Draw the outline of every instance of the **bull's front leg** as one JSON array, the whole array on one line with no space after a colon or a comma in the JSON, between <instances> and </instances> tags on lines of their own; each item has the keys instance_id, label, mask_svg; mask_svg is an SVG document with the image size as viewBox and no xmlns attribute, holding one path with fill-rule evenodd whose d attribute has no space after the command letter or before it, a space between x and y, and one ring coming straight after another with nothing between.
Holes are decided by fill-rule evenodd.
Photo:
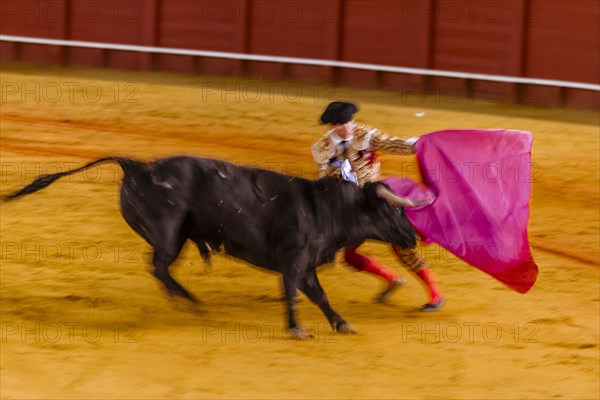
<instances>
[{"instance_id":1,"label":"bull's front leg","mask_svg":"<svg viewBox=\"0 0 600 400\"><path fill-rule=\"evenodd\" d=\"M297 265L291 265L283 274L283 283L287 303L288 321L288 326L287 328L291 336L297 339L306 339L311 337L312 335L298 324L296 316L296 296L298 285L300 278L304 278L300 272Z\"/></svg>"},{"instance_id":2,"label":"bull's front leg","mask_svg":"<svg viewBox=\"0 0 600 400\"><path fill-rule=\"evenodd\" d=\"M318 305L328 320L333 330L342 333L352 334L356 332L350 324L336 312L331 307L327 297L319 282L317 274L316 267L308 269L304 279L300 284L300 288L314 303Z\"/></svg>"}]
</instances>

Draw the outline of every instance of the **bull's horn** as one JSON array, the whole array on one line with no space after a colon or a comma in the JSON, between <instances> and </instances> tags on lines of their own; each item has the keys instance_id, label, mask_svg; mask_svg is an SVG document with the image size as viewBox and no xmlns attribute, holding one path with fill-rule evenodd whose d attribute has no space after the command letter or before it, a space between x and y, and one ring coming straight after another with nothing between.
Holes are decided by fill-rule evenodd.
<instances>
[{"instance_id":1,"label":"bull's horn","mask_svg":"<svg viewBox=\"0 0 600 400\"><path fill-rule=\"evenodd\" d=\"M414 207L419 206L415 202L405 197L399 196L381 185L376 188L376 194L381 198L385 200L389 203L396 206L409 207Z\"/></svg>"}]
</instances>

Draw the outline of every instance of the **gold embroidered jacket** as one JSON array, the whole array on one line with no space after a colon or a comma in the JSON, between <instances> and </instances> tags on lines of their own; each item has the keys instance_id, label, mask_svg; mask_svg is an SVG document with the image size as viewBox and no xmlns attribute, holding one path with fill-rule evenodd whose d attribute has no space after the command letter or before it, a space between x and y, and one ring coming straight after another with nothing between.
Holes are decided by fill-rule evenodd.
<instances>
[{"instance_id":1,"label":"gold embroidered jacket","mask_svg":"<svg viewBox=\"0 0 600 400\"><path fill-rule=\"evenodd\" d=\"M358 123L354 129L354 134L347 144L345 155L341 145L336 145L331 135L333 131L328 132L312 146L313 157L317 164L319 178L330 176L342 179L338 161L348 160L357 178L359 186L363 186L366 182L375 181L382 179L380 163L377 159L376 151L385 151L398 154L413 154L414 150L411 144L406 143L405 139L390 136L375 129Z\"/></svg>"}]
</instances>

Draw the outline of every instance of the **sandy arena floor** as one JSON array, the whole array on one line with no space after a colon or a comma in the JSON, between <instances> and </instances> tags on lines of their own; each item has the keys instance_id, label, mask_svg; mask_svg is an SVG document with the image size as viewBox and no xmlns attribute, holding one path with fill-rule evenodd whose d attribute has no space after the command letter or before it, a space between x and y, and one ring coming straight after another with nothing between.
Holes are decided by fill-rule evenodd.
<instances>
[{"instance_id":1,"label":"sandy arena floor","mask_svg":"<svg viewBox=\"0 0 600 400\"><path fill-rule=\"evenodd\" d=\"M313 178L314 172L309 146L324 130L315 122L327 101L353 98L363 106L358 120L395 134L412 136L447 128L515 128L534 132L534 163L531 240L541 272L537 283L528 294L520 295L434 246L422 249L446 292L447 304L439 313L423 314L417 309L427 298L418 281L401 267L384 244L368 243L365 251L407 276L409 284L382 306L370 302L384 283L371 276L350 271L341 261L320 270L321 281L334 307L360 332L354 336L333 334L319 310L304 297L298 307L302 323L316 334L313 340L298 342L286 338L278 276L217 255L208 271L194 249L186 246L175 268L175 276L202 301L197 305L168 298L149 271L149 247L125 224L118 210L119 169L111 164L58 181L45 191L1 206L1 397L7 399L73 399L244 398L267 399L325 398L416 399L599 399L600 238L599 113L541 109L432 97L404 97L395 93L173 74L63 69L3 65L1 80L1 194L8 194L40 174L70 169L100 156L118 154L148 160L163 156L185 154L212 157ZM385 174L415 176L415 160L411 157L383 156Z\"/></svg>"}]
</instances>

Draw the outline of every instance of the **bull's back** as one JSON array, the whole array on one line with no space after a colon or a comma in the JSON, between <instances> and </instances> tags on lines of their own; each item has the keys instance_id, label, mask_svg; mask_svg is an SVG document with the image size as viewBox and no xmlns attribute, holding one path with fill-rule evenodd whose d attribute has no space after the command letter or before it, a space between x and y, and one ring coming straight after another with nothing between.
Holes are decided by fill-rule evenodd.
<instances>
[{"instance_id":1,"label":"bull's back","mask_svg":"<svg viewBox=\"0 0 600 400\"><path fill-rule=\"evenodd\" d=\"M234 250L250 253L271 253L277 242L282 240L282 236L298 230L302 213L309 219L308 205L306 201L305 188L309 181L264 170L242 167L218 160L197 159L194 174L191 209L198 226L203 226L203 235L219 237Z\"/></svg>"}]
</instances>

